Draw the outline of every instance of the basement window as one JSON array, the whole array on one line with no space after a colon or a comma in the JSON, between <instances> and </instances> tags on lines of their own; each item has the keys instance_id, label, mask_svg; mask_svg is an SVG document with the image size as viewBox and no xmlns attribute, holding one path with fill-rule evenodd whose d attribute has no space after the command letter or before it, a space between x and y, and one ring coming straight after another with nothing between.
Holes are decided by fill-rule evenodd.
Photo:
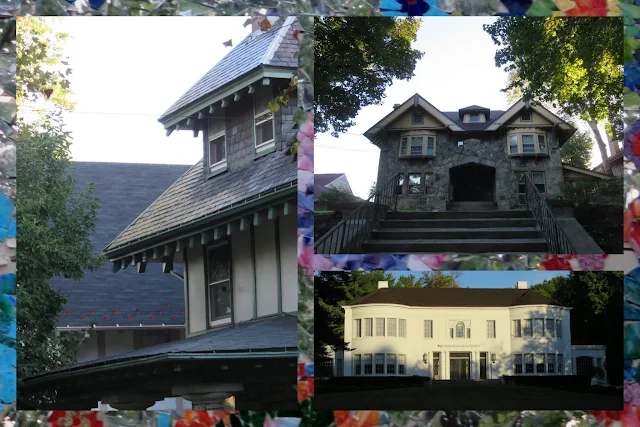
<instances>
[{"instance_id":1,"label":"basement window","mask_svg":"<svg viewBox=\"0 0 640 427\"><path fill-rule=\"evenodd\" d=\"M416 173L409 174L408 190L408 194L411 195L416 195L420 194L421 188L421 174L417 173Z\"/></svg>"}]
</instances>

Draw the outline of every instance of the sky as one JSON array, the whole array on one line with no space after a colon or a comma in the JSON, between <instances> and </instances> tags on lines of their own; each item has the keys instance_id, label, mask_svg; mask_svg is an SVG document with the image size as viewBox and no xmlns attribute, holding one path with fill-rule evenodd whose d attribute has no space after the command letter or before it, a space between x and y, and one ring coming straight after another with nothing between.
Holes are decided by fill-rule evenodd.
<instances>
[{"instance_id":1,"label":"sky","mask_svg":"<svg viewBox=\"0 0 640 427\"><path fill-rule=\"evenodd\" d=\"M87 19L75 17L48 18L50 26L71 36L65 47L73 73L70 77L72 101L76 102L75 110L65 116L68 131L72 132L71 156L74 161L174 164L193 165L202 158L202 138L194 138L192 131L177 131L166 137L164 128L156 119L233 48L222 46L225 41L232 40L234 47L250 32L250 27L242 27L247 17L173 17L169 21L163 17L116 17Z\"/></svg>"},{"instance_id":2,"label":"sky","mask_svg":"<svg viewBox=\"0 0 640 427\"><path fill-rule=\"evenodd\" d=\"M496 272L492 271L462 271L457 283L462 287L479 288L515 288L517 281L527 281L529 287L558 276L567 276L570 272L560 271L500 271ZM420 277L422 273L414 271L406 271L404 272L390 272L394 277L407 276L412 273L415 277Z\"/></svg>"},{"instance_id":3,"label":"sky","mask_svg":"<svg viewBox=\"0 0 640 427\"><path fill-rule=\"evenodd\" d=\"M318 134L315 141L314 166L315 173L346 173L352 190L356 196L367 198L372 183L376 181L379 156L379 150L362 135L368 129L392 111L393 105L403 103L417 92L441 111L454 111L470 105L479 105L495 110L506 110L510 105L501 89L506 86L507 73L495 66L494 57L497 46L493 44L489 35L483 31L482 25L494 23L497 17L467 17L456 19L442 19L438 17L423 18L423 23L417 34L417 41L411 46L425 53L422 59L418 61L415 71L415 77L408 81L395 80L387 90L382 105L364 107L353 121L357 124L335 139L328 133ZM601 163L600 154L594 144L591 166Z\"/></svg>"}]
</instances>

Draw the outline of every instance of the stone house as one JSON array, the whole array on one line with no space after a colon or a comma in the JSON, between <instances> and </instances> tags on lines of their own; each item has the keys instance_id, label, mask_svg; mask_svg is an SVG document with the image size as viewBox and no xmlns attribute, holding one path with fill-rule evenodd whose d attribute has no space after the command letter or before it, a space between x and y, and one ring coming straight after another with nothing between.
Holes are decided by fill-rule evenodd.
<instances>
[{"instance_id":1,"label":"stone house","mask_svg":"<svg viewBox=\"0 0 640 427\"><path fill-rule=\"evenodd\" d=\"M291 95L289 105L273 111L268 105L296 74L298 41L293 34L298 28L297 17L270 17L272 28L266 29L254 20L251 33L166 111L159 120L168 132L187 131L203 138L203 159L190 168L108 244L104 251L116 275L129 268L146 275L169 274L183 279L185 338L79 363L63 369L43 373L24 380L24 392L56 392L57 399L50 409L85 409L94 407L98 400L119 410L143 410L168 397L180 397L192 402L192 409L220 409L232 396L239 410L297 410L297 323L298 289L296 200L297 194L297 164L287 150L295 134L293 117L297 106L295 93ZM182 275L178 269L179 263L184 265Z\"/></svg>"},{"instance_id":2,"label":"stone house","mask_svg":"<svg viewBox=\"0 0 640 427\"><path fill-rule=\"evenodd\" d=\"M354 351L340 352L345 376L378 375L410 375L426 376L435 380L496 379L506 375L592 375L594 367L605 367L605 345L571 345L570 308L561 306L529 288L526 282L518 282L514 288L489 289L473 288L388 288L387 282L379 282L378 290L345 307L344 339Z\"/></svg>"}]
</instances>

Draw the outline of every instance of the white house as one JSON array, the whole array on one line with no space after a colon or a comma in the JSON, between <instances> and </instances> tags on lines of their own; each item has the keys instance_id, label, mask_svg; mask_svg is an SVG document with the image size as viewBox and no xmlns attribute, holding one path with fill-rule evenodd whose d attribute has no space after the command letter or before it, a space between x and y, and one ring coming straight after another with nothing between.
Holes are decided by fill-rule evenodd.
<instances>
[{"instance_id":1,"label":"white house","mask_svg":"<svg viewBox=\"0 0 640 427\"><path fill-rule=\"evenodd\" d=\"M441 380L458 379L496 379L504 375L563 375L591 373L594 366L604 366L605 346L571 346L570 308L558 305L542 295L528 288L527 282L518 282L514 289L474 289L388 288L387 282L380 282L377 291L343 307L345 312L344 340L352 350L343 353L345 376L372 375L419 375Z\"/></svg>"}]
</instances>

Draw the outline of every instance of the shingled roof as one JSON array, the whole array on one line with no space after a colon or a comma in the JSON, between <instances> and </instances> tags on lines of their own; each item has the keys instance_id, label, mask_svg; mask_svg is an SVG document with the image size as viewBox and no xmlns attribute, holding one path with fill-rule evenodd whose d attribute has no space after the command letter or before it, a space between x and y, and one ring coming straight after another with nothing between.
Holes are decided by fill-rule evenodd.
<instances>
[{"instance_id":1,"label":"shingled roof","mask_svg":"<svg viewBox=\"0 0 640 427\"><path fill-rule=\"evenodd\" d=\"M259 34L253 34L246 37L171 106L162 115L158 120L164 123L170 116L191 105L233 81L237 80L261 66L270 66L295 68L299 65L295 54L298 50L299 42L292 36L298 25L297 17L288 17L278 21L269 29Z\"/></svg>"},{"instance_id":2,"label":"shingled roof","mask_svg":"<svg viewBox=\"0 0 640 427\"><path fill-rule=\"evenodd\" d=\"M464 123L462 119L459 111L455 111L451 112L443 112L443 114L449 118L463 129L466 131L482 131L505 112L501 110L493 110L485 109L490 114L486 118L486 122L482 123L478 122L472 122ZM467 110L467 111L473 107L477 107L477 106L472 106L460 110L460 111ZM479 107L477 108L484 109L483 107Z\"/></svg>"},{"instance_id":3,"label":"shingled roof","mask_svg":"<svg viewBox=\"0 0 640 427\"><path fill-rule=\"evenodd\" d=\"M202 160L194 166L152 204L132 223L105 248L107 253L165 232L178 230L221 211L254 199L277 188L293 185L297 179L297 163L284 151L277 151L270 155L259 158L250 163L209 180L203 179L203 164Z\"/></svg>"},{"instance_id":4,"label":"shingled roof","mask_svg":"<svg viewBox=\"0 0 640 427\"><path fill-rule=\"evenodd\" d=\"M85 327L93 323L99 326L153 325L185 325L184 312L180 311L184 304L183 283L176 278L151 269L147 274L137 274L133 269L114 274L110 263L106 260L99 270L85 273L83 279L76 281L56 277L49 282L66 297L67 301L58 323L58 327ZM95 253L101 253L102 249L184 173L190 167L185 165L134 164L118 163L72 162L76 177L76 188L84 190L93 182L95 195L99 198L98 222L91 238ZM126 201L122 197L126 190Z\"/></svg>"},{"instance_id":5,"label":"shingled roof","mask_svg":"<svg viewBox=\"0 0 640 427\"><path fill-rule=\"evenodd\" d=\"M528 289L494 288L487 289L479 288L383 288L361 298L350 304L350 306L369 304L396 304L417 307L504 307L524 305L559 305L534 290Z\"/></svg>"}]
</instances>

